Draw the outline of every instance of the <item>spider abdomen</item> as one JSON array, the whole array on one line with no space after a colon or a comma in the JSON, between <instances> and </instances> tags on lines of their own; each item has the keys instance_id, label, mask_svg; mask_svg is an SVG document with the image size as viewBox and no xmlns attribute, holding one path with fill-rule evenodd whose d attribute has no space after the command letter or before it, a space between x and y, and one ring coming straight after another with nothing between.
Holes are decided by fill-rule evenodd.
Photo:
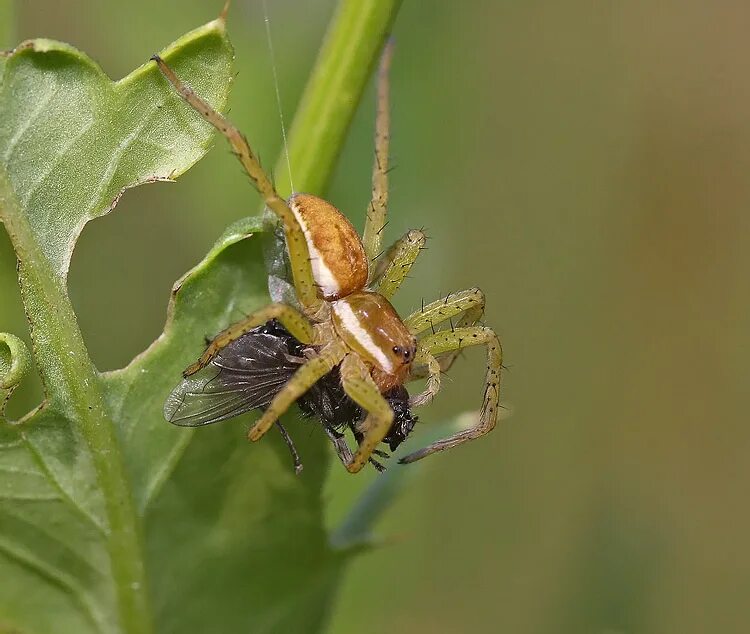
<instances>
[{"instance_id":1,"label":"spider abdomen","mask_svg":"<svg viewBox=\"0 0 750 634\"><path fill-rule=\"evenodd\" d=\"M287 201L304 233L309 252L313 277L324 298L329 301L345 297L365 287L368 277L368 261L360 238L349 220L335 207L321 198L307 194L295 194Z\"/></svg>"}]
</instances>

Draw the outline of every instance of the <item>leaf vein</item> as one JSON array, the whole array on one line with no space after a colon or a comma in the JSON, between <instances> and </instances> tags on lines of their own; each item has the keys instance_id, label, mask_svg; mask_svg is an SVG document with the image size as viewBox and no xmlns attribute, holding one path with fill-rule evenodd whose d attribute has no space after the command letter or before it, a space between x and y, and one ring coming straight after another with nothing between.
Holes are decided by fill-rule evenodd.
<instances>
[{"instance_id":1,"label":"leaf vein","mask_svg":"<svg viewBox=\"0 0 750 634\"><path fill-rule=\"evenodd\" d=\"M57 568L40 558L35 557L24 548L19 548L16 544L0 535L0 551L10 558L51 582L69 594L81 607L96 629L102 632L106 631L103 615L97 613L96 604L84 589L77 584L74 579Z\"/></svg>"},{"instance_id":2,"label":"leaf vein","mask_svg":"<svg viewBox=\"0 0 750 634\"><path fill-rule=\"evenodd\" d=\"M91 523L102 535L106 536L108 532L107 528L92 514L80 505L69 495L61 484L57 481L52 472L47 466L43 458L32 444L28 440L24 433L24 441L27 448L47 479L61 495L61 499Z\"/></svg>"},{"instance_id":3,"label":"leaf vein","mask_svg":"<svg viewBox=\"0 0 750 634\"><path fill-rule=\"evenodd\" d=\"M45 108L56 95L59 89L56 78L51 76L52 83L49 88L39 100L30 114L19 126L16 132L10 140L3 156L3 162L7 165L16 148L26 133L42 114Z\"/></svg>"},{"instance_id":4,"label":"leaf vein","mask_svg":"<svg viewBox=\"0 0 750 634\"><path fill-rule=\"evenodd\" d=\"M81 130L67 141L48 164L48 166L36 183L30 186L21 202L24 207L28 207L31 200L34 195L54 171L59 164L67 155L72 148L91 128L94 124L94 120L91 118ZM48 206L47 213L46 224L49 225L50 216L55 210L52 206Z\"/></svg>"}]
</instances>

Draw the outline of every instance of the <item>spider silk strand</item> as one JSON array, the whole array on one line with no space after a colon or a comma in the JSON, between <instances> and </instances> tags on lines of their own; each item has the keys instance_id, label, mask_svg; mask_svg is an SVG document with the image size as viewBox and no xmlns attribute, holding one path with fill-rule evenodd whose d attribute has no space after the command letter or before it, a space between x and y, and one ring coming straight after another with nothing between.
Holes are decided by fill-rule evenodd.
<instances>
[{"instance_id":1,"label":"spider silk strand","mask_svg":"<svg viewBox=\"0 0 750 634\"><path fill-rule=\"evenodd\" d=\"M263 0L263 6L265 27L274 83L278 111L286 161L288 170L291 193L295 191L293 182L291 165L285 123L283 114L280 90L277 72L277 69L271 31L270 18L268 9L267 0Z\"/></svg>"}]
</instances>

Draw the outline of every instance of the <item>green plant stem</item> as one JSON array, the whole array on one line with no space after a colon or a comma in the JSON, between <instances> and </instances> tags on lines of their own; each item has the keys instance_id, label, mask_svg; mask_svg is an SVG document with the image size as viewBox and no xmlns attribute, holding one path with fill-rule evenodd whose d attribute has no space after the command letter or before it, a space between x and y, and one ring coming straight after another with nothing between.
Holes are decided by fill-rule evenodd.
<instances>
[{"instance_id":1,"label":"green plant stem","mask_svg":"<svg viewBox=\"0 0 750 634\"><path fill-rule=\"evenodd\" d=\"M299 191L324 195L347 132L368 80L400 6L402 0L340 0L303 95L290 132L289 152L294 184ZM292 192L286 165L282 157L277 164L275 172L276 183L281 194L286 196Z\"/></svg>"},{"instance_id":2,"label":"green plant stem","mask_svg":"<svg viewBox=\"0 0 750 634\"><path fill-rule=\"evenodd\" d=\"M46 406L58 410L74 425L89 448L106 505L107 521L107 545L117 592L122 629L131 634L146 634L152 631L148 606L140 531L113 423L106 409L99 376L88 355L65 284L44 255L25 216L19 206L4 170L0 166L0 216L14 245L19 262L19 281L26 313L30 322L35 356L45 385L56 385L56 395Z\"/></svg>"}]
</instances>

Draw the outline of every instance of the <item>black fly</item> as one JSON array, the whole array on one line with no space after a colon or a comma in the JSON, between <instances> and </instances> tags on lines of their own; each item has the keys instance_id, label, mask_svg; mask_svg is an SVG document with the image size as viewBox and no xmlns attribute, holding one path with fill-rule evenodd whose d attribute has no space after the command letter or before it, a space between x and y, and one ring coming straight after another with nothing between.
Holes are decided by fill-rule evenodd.
<instances>
[{"instance_id":1,"label":"black fly","mask_svg":"<svg viewBox=\"0 0 750 634\"><path fill-rule=\"evenodd\" d=\"M252 330L223 348L205 369L183 379L166 400L164 410L166 420L178 426L196 427L223 421L251 411L265 409L302 364L306 361L305 347L275 320ZM358 443L363 436L357 428L364 418L364 411L344 393L337 367L321 379L296 402L305 417L318 420L332 443L340 459L345 463L351 459L351 452L344 438L344 432L349 429ZM409 406L409 394L403 386L399 386L384 394L395 414L393 424L383 441L392 452L405 440L416 424L418 417L412 415ZM277 421L280 431L291 452L297 473L302 467L296 449L286 429ZM385 468L378 460L370 459L371 464L380 472ZM388 453L377 450L378 457L387 458Z\"/></svg>"}]
</instances>

